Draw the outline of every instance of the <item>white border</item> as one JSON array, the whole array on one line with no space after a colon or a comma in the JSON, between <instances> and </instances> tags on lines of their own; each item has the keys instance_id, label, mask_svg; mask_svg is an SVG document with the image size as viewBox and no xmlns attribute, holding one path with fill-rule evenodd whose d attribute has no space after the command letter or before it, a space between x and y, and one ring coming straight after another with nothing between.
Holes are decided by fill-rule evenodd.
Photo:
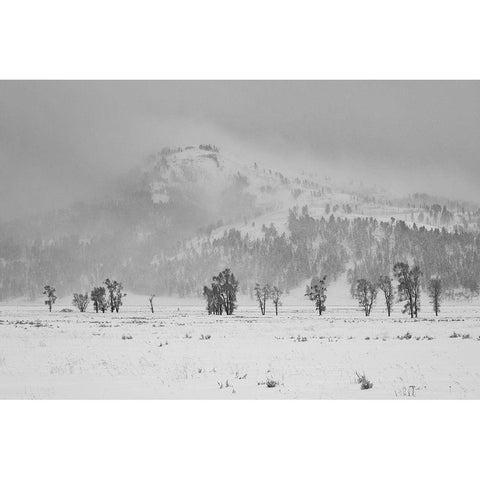
<instances>
[{"instance_id":1,"label":"white border","mask_svg":"<svg viewBox=\"0 0 480 480\"><path fill-rule=\"evenodd\" d=\"M10 402L4 400L1 404L0 477L8 479L44 478L49 479L165 478L236 479L259 478L338 478L393 479L418 478L477 478L477 434L480 425L477 402L423 401L183 401L38 401Z\"/></svg>"},{"instance_id":2,"label":"white border","mask_svg":"<svg viewBox=\"0 0 480 480\"><path fill-rule=\"evenodd\" d=\"M480 78L478 1L406 0L398 2L363 0L326 2L298 0L294 2L247 0L241 2L215 1L105 1L18 0L0 3L0 78L131 79L264 79L411 78L473 79ZM119 401L115 402L0 402L0 478L16 479L33 478L63 479L108 478L384 478L471 478L477 473L478 402L466 401L400 401L346 402L342 401L224 402Z\"/></svg>"},{"instance_id":3,"label":"white border","mask_svg":"<svg viewBox=\"0 0 480 480\"><path fill-rule=\"evenodd\" d=\"M90 0L76 1L54 0L2 0L0 11L0 78L131 79L319 79L355 78L360 79L465 78L474 79L479 77L478 46L480 42L478 2L470 0L361 0L314 1L310 0L244 0L240 2L220 0L177 0L173 1L135 0Z\"/></svg>"}]
</instances>

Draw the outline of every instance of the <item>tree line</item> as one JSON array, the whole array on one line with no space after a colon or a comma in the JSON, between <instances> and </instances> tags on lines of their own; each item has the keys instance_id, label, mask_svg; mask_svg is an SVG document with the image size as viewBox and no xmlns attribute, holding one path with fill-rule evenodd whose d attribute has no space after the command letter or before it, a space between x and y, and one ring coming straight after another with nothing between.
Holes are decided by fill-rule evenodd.
<instances>
[{"instance_id":1,"label":"tree line","mask_svg":"<svg viewBox=\"0 0 480 480\"><path fill-rule=\"evenodd\" d=\"M311 217L307 207L289 210L286 232L280 233L274 225L262 226L258 235L253 236L234 228L226 230L222 236L201 235L192 242L183 240L168 248L158 247L167 243L166 237L154 237L125 251L125 245L132 244L114 235L106 241L94 238L86 244L74 237L61 238L51 242L35 242L30 245L21 245L6 238L0 240L0 300L23 294L32 300L46 282L54 283L60 295L80 289L84 285L98 284L105 271L124 279L134 293L149 291L153 286L158 294L187 296L204 294L201 288L226 263L235 272L241 293L255 297L255 283L276 285L281 291L287 293L306 279L325 274L329 283L346 272L353 296L360 278L376 283L380 276L390 275L396 263L414 260L424 274L421 278L422 289L428 289L429 278L441 277L444 296L477 296L480 292L480 234L471 231L419 228L394 219L388 222L380 222L373 218Z\"/></svg>"},{"instance_id":2,"label":"tree line","mask_svg":"<svg viewBox=\"0 0 480 480\"><path fill-rule=\"evenodd\" d=\"M239 289L239 282L231 270L228 267L213 277L210 286L205 285L202 292L206 302L206 309L209 315L232 315L238 306L237 297ZM411 267L406 262L398 262L393 269L393 275L397 282L397 294L399 302L405 302L401 313L408 313L412 319L417 317L421 307L421 278L423 273L417 264ZM91 300L96 313L109 311L118 313L124 296L122 283L107 278L102 286L96 287L89 293L74 293L72 302L81 312L85 312ZM380 276L376 282L365 279L358 279L354 295L366 316L370 316L378 294L382 291L388 316L390 317L395 299L395 290L392 278L388 276ZM326 310L327 290L327 276L321 277L315 276L307 286L305 296L314 303L315 309L320 316ZM262 315L266 314L267 301L271 299L277 316L281 304L282 290L267 283L262 285L257 282L254 289L256 298ZM442 297L442 280L436 276L428 281L428 292L436 317L439 314ZM43 294L47 296L45 303L49 308L50 313L57 298L55 288L49 285L45 285ZM156 295L149 295L150 310L154 313L153 299Z\"/></svg>"},{"instance_id":3,"label":"tree line","mask_svg":"<svg viewBox=\"0 0 480 480\"><path fill-rule=\"evenodd\" d=\"M421 305L421 278L423 273L417 264L410 268L409 263L401 262L397 262L393 269L393 274L398 284L397 288L398 300L404 303L402 313L408 313L411 318L417 318ZM365 311L365 316L369 316L376 299L379 291L383 293L388 316L390 317L393 304L395 300L395 294L392 279L388 276L380 276L377 282L373 282L363 278L357 280L354 296L358 301L360 306ZM442 294L442 280L438 277L433 277L428 282L427 292L431 302L436 317L440 311L440 306Z\"/></svg>"},{"instance_id":4,"label":"tree line","mask_svg":"<svg viewBox=\"0 0 480 480\"><path fill-rule=\"evenodd\" d=\"M104 286L94 287L90 293L74 293L72 303L80 312L85 312L91 300L96 313L109 311L118 313L123 304L122 300L127 294L123 292L123 286L121 282L107 278L104 282ZM45 303L49 308L50 313L57 299L56 288L46 284L43 293L46 297ZM153 314L153 295L150 300Z\"/></svg>"}]
</instances>

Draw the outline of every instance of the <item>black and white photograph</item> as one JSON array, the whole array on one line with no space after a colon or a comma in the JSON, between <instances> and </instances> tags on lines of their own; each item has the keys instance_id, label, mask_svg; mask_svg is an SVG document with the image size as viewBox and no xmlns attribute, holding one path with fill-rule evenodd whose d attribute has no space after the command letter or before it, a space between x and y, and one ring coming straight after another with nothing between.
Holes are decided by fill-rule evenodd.
<instances>
[{"instance_id":1,"label":"black and white photograph","mask_svg":"<svg viewBox=\"0 0 480 480\"><path fill-rule=\"evenodd\" d=\"M0 83L2 166L0 252L0 398L147 399L451 399L480 398L480 198L477 186L480 181L480 81L282 81L7 81Z\"/></svg>"},{"instance_id":2,"label":"black and white photograph","mask_svg":"<svg viewBox=\"0 0 480 480\"><path fill-rule=\"evenodd\" d=\"M0 479L171 478L393 478L475 478L480 385L480 128L479 7L472 1L297 0L227 2L223 1L84 0L0 1L0 452Z\"/></svg>"}]
</instances>

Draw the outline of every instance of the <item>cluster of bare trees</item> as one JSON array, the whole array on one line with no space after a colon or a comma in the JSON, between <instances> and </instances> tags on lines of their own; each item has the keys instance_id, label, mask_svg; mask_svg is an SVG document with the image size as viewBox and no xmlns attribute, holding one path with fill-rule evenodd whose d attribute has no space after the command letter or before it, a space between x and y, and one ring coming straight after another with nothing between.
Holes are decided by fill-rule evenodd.
<instances>
[{"instance_id":1,"label":"cluster of bare trees","mask_svg":"<svg viewBox=\"0 0 480 480\"><path fill-rule=\"evenodd\" d=\"M405 262L399 262L394 265L393 274L397 282L397 288L398 300L404 303L402 312L409 314L411 318L417 318L421 304L420 300L421 294L421 278L423 273L418 265L411 267ZM384 296L388 316L391 315L392 307L395 300L395 294L392 279L388 276L380 276L377 282L373 282L362 278L357 281L356 288L354 294L364 311L366 316L369 316L376 299L378 291L382 292ZM428 283L428 294L431 300L436 317L440 310L440 305L442 290L442 285L440 277L432 277Z\"/></svg>"},{"instance_id":2,"label":"cluster of bare trees","mask_svg":"<svg viewBox=\"0 0 480 480\"><path fill-rule=\"evenodd\" d=\"M266 306L267 300L271 299L273 304L275 308L275 314L278 315L278 307L282 305L280 300L283 293L277 286L270 286L268 283L263 285L263 286L258 283L257 282L254 288L255 296L259 304L260 309L263 316L266 312Z\"/></svg>"},{"instance_id":3,"label":"cluster of bare trees","mask_svg":"<svg viewBox=\"0 0 480 480\"><path fill-rule=\"evenodd\" d=\"M402 313L408 313L412 318L417 317L420 310L421 278L423 274L418 264L411 267L406 262L399 262L394 265L393 275L397 281L396 295L392 278L385 275L381 276L375 282L362 278L358 280L354 294L366 316L370 315L378 295L381 291L384 298L388 316L390 316L396 296L400 302L404 302ZM203 293L207 303L208 314L221 315L232 315L237 306L237 297L239 282L228 267L212 278L211 287L204 286ZM84 313L92 300L95 312L118 312L122 304L122 300L126 295L123 291L122 283L107 278L103 286L95 287L90 294L74 293L72 304ZM316 310L320 316L326 309L327 289L326 276L313 278L307 287L305 295L314 303ZM254 290L262 316L266 313L267 300L271 300L275 308L275 314L278 315L278 308L281 304L282 290L276 286L256 284ZM428 292L436 317L440 311L440 307L442 292L442 283L440 277L432 277L428 283ZM43 292L46 297L45 303L51 312L57 298L54 287L46 285ZM153 299L156 295L149 295L150 312L154 313Z\"/></svg>"},{"instance_id":4,"label":"cluster of bare trees","mask_svg":"<svg viewBox=\"0 0 480 480\"><path fill-rule=\"evenodd\" d=\"M224 313L227 315L232 315L237 306L238 281L233 273L227 268L212 278L211 288L204 286L203 293L207 303L207 308L208 314L221 315Z\"/></svg>"},{"instance_id":5,"label":"cluster of bare trees","mask_svg":"<svg viewBox=\"0 0 480 480\"><path fill-rule=\"evenodd\" d=\"M111 280L107 278L104 283L107 289L108 293L108 300L111 312L113 313L114 311L118 313L119 309L122 304L122 298L127 294L122 292L123 288L122 283L118 282L115 280Z\"/></svg>"},{"instance_id":6,"label":"cluster of bare trees","mask_svg":"<svg viewBox=\"0 0 480 480\"><path fill-rule=\"evenodd\" d=\"M111 312L118 312L122 304L122 299L127 295L123 291L123 284L115 280L111 280L107 278L104 283L105 286L94 287L89 296L88 292L82 293L74 293L72 303L80 312L85 312L91 300L93 303L94 309L97 314L100 310L104 314L109 308ZM52 307L58 297L55 295L56 289L49 285L45 285L43 294L47 297L44 304L48 305L50 313L52 311ZM150 303L153 311L152 295Z\"/></svg>"},{"instance_id":7,"label":"cluster of bare trees","mask_svg":"<svg viewBox=\"0 0 480 480\"><path fill-rule=\"evenodd\" d=\"M99 286L94 288L91 292L90 296L96 313L100 311L103 313L108 309L108 305L106 297L106 291L103 286Z\"/></svg>"}]
</instances>

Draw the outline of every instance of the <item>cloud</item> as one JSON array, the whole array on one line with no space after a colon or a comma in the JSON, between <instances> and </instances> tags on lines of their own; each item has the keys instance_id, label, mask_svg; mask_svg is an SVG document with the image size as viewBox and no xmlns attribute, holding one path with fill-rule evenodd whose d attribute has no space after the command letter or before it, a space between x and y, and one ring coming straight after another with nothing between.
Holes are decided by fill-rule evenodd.
<instances>
[{"instance_id":1,"label":"cloud","mask_svg":"<svg viewBox=\"0 0 480 480\"><path fill-rule=\"evenodd\" d=\"M452 81L391 82L331 81L326 82L164 81L127 82L113 81L2 81L0 85L0 218L8 218L66 205L75 200L91 198L111 189L117 174L126 171L142 158L166 145L182 145L192 143L214 143L242 157L256 158L271 165L288 169L311 168L345 180L349 178L383 184L389 189L400 192L424 191L480 201L477 186L480 180L480 138L477 133L480 125L480 83Z\"/></svg>"}]
</instances>

